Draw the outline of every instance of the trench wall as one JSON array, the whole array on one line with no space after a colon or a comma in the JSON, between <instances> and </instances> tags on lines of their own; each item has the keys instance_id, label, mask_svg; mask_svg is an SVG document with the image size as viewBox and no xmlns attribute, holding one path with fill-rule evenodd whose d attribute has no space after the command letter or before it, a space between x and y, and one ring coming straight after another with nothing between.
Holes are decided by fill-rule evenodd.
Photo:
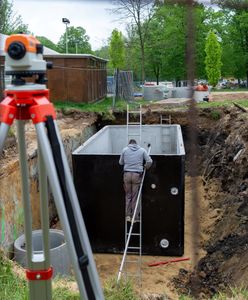
<instances>
[{"instance_id":1,"label":"trench wall","mask_svg":"<svg viewBox=\"0 0 248 300\"><path fill-rule=\"evenodd\" d=\"M16 238L24 232L24 215L21 197L21 179L18 159L16 159L8 162L1 167L0 172L0 246L4 251L5 253L12 252L13 243ZM28 154L29 177L30 183L30 195L32 208L33 224L33 229L40 229L40 211L39 188L37 158L37 149ZM73 136L62 136L64 147L70 167L71 167L71 154L75 149L96 132L95 126L91 125L83 129L83 131L78 130ZM56 209L50 193L49 195L49 205L50 221L56 213Z\"/></svg>"}]
</instances>

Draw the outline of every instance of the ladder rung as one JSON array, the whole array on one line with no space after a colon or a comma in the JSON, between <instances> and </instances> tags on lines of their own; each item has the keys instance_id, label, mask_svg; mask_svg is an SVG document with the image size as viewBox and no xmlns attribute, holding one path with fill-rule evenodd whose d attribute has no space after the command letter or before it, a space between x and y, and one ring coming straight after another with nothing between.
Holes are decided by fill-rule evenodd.
<instances>
[{"instance_id":1,"label":"ladder rung","mask_svg":"<svg viewBox=\"0 0 248 300\"><path fill-rule=\"evenodd\" d=\"M140 252L136 251L127 251L127 254L137 255L135 254L140 255Z\"/></svg>"},{"instance_id":2,"label":"ladder rung","mask_svg":"<svg viewBox=\"0 0 248 300\"><path fill-rule=\"evenodd\" d=\"M131 236L140 236L142 234L138 233L132 233ZM129 234L130 233L125 234L128 236Z\"/></svg>"},{"instance_id":3,"label":"ladder rung","mask_svg":"<svg viewBox=\"0 0 248 300\"><path fill-rule=\"evenodd\" d=\"M140 114L141 111L139 110L131 110L133 111L128 111L129 115L131 113L137 114Z\"/></svg>"},{"instance_id":4,"label":"ladder rung","mask_svg":"<svg viewBox=\"0 0 248 300\"><path fill-rule=\"evenodd\" d=\"M128 125L140 125L140 122L129 122Z\"/></svg>"},{"instance_id":5,"label":"ladder rung","mask_svg":"<svg viewBox=\"0 0 248 300\"><path fill-rule=\"evenodd\" d=\"M140 247L128 247L128 249L140 250L142 248Z\"/></svg>"},{"instance_id":6,"label":"ladder rung","mask_svg":"<svg viewBox=\"0 0 248 300\"><path fill-rule=\"evenodd\" d=\"M131 277L140 277L140 274L138 274L127 272L122 272Z\"/></svg>"},{"instance_id":7,"label":"ladder rung","mask_svg":"<svg viewBox=\"0 0 248 300\"><path fill-rule=\"evenodd\" d=\"M129 263L139 263L141 261L139 260L127 260L124 262Z\"/></svg>"}]
</instances>

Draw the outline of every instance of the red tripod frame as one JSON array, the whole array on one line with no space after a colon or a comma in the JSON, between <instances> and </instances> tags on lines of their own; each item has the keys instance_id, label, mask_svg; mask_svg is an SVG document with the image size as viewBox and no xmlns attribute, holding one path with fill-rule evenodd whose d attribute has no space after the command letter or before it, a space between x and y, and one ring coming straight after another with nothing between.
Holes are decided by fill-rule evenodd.
<instances>
[{"instance_id":1,"label":"red tripod frame","mask_svg":"<svg viewBox=\"0 0 248 300\"><path fill-rule=\"evenodd\" d=\"M53 117L53 119L56 119L56 113L53 104L49 100L49 92L48 88L43 90L28 90L22 91L18 90L11 90L5 91L6 96L4 100L0 104L0 121L10 126L13 124L14 119L21 120L32 120L34 124L45 122L48 115Z\"/></svg>"}]
</instances>

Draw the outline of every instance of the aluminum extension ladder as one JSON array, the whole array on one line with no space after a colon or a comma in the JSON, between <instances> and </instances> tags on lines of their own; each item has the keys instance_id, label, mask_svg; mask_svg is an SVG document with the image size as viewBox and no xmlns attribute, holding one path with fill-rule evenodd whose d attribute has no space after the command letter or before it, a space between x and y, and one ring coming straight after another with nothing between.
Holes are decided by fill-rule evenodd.
<instances>
[{"instance_id":1,"label":"aluminum extension ladder","mask_svg":"<svg viewBox=\"0 0 248 300\"><path fill-rule=\"evenodd\" d=\"M160 123L161 125L164 124L165 121L167 124L171 124L171 115L166 116L162 114L160 116Z\"/></svg>"},{"instance_id":2,"label":"aluminum extension ladder","mask_svg":"<svg viewBox=\"0 0 248 300\"><path fill-rule=\"evenodd\" d=\"M127 126L126 124L127 132L127 143L129 142L130 138L137 139L138 137L138 141L141 145L142 133L142 107L143 106L139 105L139 109L135 109L129 110L129 105L127 105ZM134 128L137 128L137 131L132 133L131 134L131 130L133 131ZM130 119L134 119L135 117L139 119L138 120L134 121ZM134 125L136 126L133 126Z\"/></svg>"},{"instance_id":3,"label":"aluminum extension ladder","mask_svg":"<svg viewBox=\"0 0 248 300\"><path fill-rule=\"evenodd\" d=\"M161 134L161 145L162 151L166 153L170 153L172 152L171 135L170 129L169 127L165 127L161 126L162 127ZM160 117L160 123L161 125L166 124L171 124L171 115L167 115L161 114Z\"/></svg>"},{"instance_id":4,"label":"aluminum extension ladder","mask_svg":"<svg viewBox=\"0 0 248 300\"><path fill-rule=\"evenodd\" d=\"M142 264L142 216L141 193L144 181L145 171L144 171L137 198L137 200L131 224L125 216L125 248L121 264L118 275L117 282L118 283L123 273L126 280L131 279L136 279L139 285L141 286L142 278L142 274L141 270ZM136 109L129 110L129 106L127 104L127 142L132 138L138 140L141 145L142 133L142 106L140 105L138 110ZM138 118L138 121L131 121L131 116ZM135 219L136 213L139 209L140 213Z\"/></svg>"}]
</instances>

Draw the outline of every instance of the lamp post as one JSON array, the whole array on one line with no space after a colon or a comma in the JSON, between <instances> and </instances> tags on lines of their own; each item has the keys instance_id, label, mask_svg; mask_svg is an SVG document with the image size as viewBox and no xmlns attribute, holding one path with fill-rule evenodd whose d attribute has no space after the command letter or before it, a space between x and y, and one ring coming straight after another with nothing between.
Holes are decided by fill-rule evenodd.
<instances>
[{"instance_id":1,"label":"lamp post","mask_svg":"<svg viewBox=\"0 0 248 300\"><path fill-rule=\"evenodd\" d=\"M70 23L69 19L65 18L62 18L62 22L66 25L66 53L68 53L68 24L70 24Z\"/></svg>"}]
</instances>

